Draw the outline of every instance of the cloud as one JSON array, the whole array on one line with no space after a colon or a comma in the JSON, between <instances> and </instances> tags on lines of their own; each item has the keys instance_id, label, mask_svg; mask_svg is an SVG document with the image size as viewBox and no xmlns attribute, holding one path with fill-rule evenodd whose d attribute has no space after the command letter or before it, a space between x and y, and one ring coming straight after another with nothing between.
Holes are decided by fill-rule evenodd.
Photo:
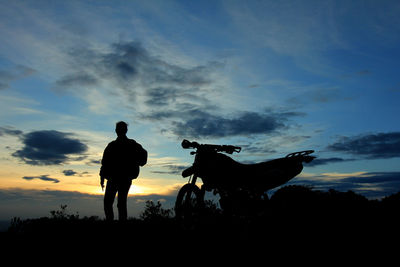
<instances>
[{"instance_id":1,"label":"cloud","mask_svg":"<svg viewBox=\"0 0 400 267\"><path fill-rule=\"evenodd\" d=\"M182 119L183 112L198 110L216 110L213 97L220 91L216 77L216 71L224 65L217 61L211 61L204 64L190 65L171 61L152 54L139 42L120 42L111 44L107 49L95 49L90 47L70 49L67 54L70 60L71 73L67 73L58 79L55 84L55 88L59 90L74 90L82 97L86 97L91 106L97 106L106 95L118 99L118 104L129 108L143 120L157 120L158 124L166 117L171 118L172 112L174 116ZM85 88L90 91L83 93L81 90ZM106 103L98 110L104 110Z\"/></svg>"},{"instance_id":2,"label":"cloud","mask_svg":"<svg viewBox=\"0 0 400 267\"><path fill-rule=\"evenodd\" d=\"M55 183L59 183L60 181L58 179L54 178L47 177L50 175L42 175L40 176L26 176L22 177L23 179L28 180L39 179L45 181L47 181Z\"/></svg>"},{"instance_id":3,"label":"cloud","mask_svg":"<svg viewBox=\"0 0 400 267\"><path fill-rule=\"evenodd\" d=\"M34 73L36 71L31 68L21 65L17 65L17 66L10 70L0 70L0 90L9 88L10 87L10 83L16 80L21 79Z\"/></svg>"},{"instance_id":4,"label":"cloud","mask_svg":"<svg viewBox=\"0 0 400 267\"><path fill-rule=\"evenodd\" d=\"M62 171L65 176L73 176L77 174L78 173L72 170L64 170Z\"/></svg>"},{"instance_id":5,"label":"cloud","mask_svg":"<svg viewBox=\"0 0 400 267\"><path fill-rule=\"evenodd\" d=\"M86 73L74 73L76 74L72 74L64 76L60 79L56 81L56 85L57 87L66 88L78 86L93 86L97 84L98 82L96 78Z\"/></svg>"},{"instance_id":6,"label":"cloud","mask_svg":"<svg viewBox=\"0 0 400 267\"><path fill-rule=\"evenodd\" d=\"M180 90L176 88L172 87L159 87L155 88L152 88L148 90L147 89L145 104L149 106L159 107L166 106L174 102L179 98L182 97Z\"/></svg>"},{"instance_id":7,"label":"cloud","mask_svg":"<svg viewBox=\"0 0 400 267\"><path fill-rule=\"evenodd\" d=\"M23 132L19 130L11 128L12 127L0 127L0 136L6 135L19 136L22 134L23 134Z\"/></svg>"},{"instance_id":8,"label":"cloud","mask_svg":"<svg viewBox=\"0 0 400 267\"><path fill-rule=\"evenodd\" d=\"M73 159L77 159L85 157L83 154L87 151L88 147L78 139L72 138L73 134L61 132L53 130L45 130L41 131L35 131L22 135L21 139L24 145L23 149L15 151L12 155L22 160L26 163L32 165L56 165L61 164ZM78 158L73 158L74 155L78 155Z\"/></svg>"},{"instance_id":9,"label":"cloud","mask_svg":"<svg viewBox=\"0 0 400 267\"><path fill-rule=\"evenodd\" d=\"M113 43L108 50L102 51L88 47L86 48L72 49L67 53L73 62L74 72L61 77L56 83L57 88L65 89L70 87L91 86L101 84L106 85L111 83L115 87L124 91L134 99L138 93L148 90L148 93L144 92L151 104L153 96L156 100L159 96L156 92L165 88L169 88L163 93L175 90L184 91L210 83L209 77L214 67L221 64L213 61L206 65L192 66L181 66L177 64L170 63L160 58L150 54L140 43L141 42L123 42Z\"/></svg>"},{"instance_id":10,"label":"cloud","mask_svg":"<svg viewBox=\"0 0 400 267\"><path fill-rule=\"evenodd\" d=\"M361 183L369 184L380 183L393 183L400 184L400 172L368 172L370 173L366 173L362 176L355 176L353 177L351 176L343 179L344 182Z\"/></svg>"},{"instance_id":11,"label":"cloud","mask_svg":"<svg viewBox=\"0 0 400 267\"><path fill-rule=\"evenodd\" d=\"M343 152L369 159L385 159L389 158L400 157L400 132L393 132L389 133L366 134L352 137L341 137L337 142L333 144L328 146L328 149L332 151Z\"/></svg>"},{"instance_id":12,"label":"cloud","mask_svg":"<svg viewBox=\"0 0 400 267\"><path fill-rule=\"evenodd\" d=\"M99 159L92 159L87 162L86 163L87 165L92 166L98 165L101 164L101 160Z\"/></svg>"},{"instance_id":13,"label":"cloud","mask_svg":"<svg viewBox=\"0 0 400 267\"><path fill-rule=\"evenodd\" d=\"M345 159L336 157L328 158L318 158L318 157L306 165L308 167L312 167L316 166L329 164L331 163L335 163L351 161L355 160L353 159Z\"/></svg>"},{"instance_id":14,"label":"cloud","mask_svg":"<svg viewBox=\"0 0 400 267\"><path fill-rule=\"evenodd\" d=\"M231 107L224 107L226 101L220 101L221 97L218 92L223 88L219 82L218 71L224 64L218 61L213 61L200 65L190 65L172 62L152 54L139 42L124 42L120 41L103 50L88 47L71 49L68 54L72 62L73 72L65 75L56 82L58 89L69 90L82 87L92 88L91 96L99 92L99 88L103 88L101 93L107 92L114 97L121 97L120 105L125 105L130 108L139 119L156 123L160 130L179 137L194 138L219 138L231 136L247 136L257 134L270 134L287 128L288 119L301 114L295 112L279 111L270 109L262 111L250 111L242 110L236 111Z\"/></svg>"},{"instance_id":15,"label":"cloud","mask_svg":"<svg viewBox=\"0 0 400 267\"><path fill-rule=\"evenodd\" d=\"M157 121L172 120L166 131L170 131L175 135L180 137L207 138L217 138L233 136L246 136L258 134L270 134L283 129L288 128L286 124L291 117L303 115L302 113L279 111L274 111L270 109L263 112L258 112L242 111L230 116L214 114L210 112L197 109L191 109L191 106L186 107L182 106L181 111L173 110L157 111L146 116L146 118Z\"/></svg>"},{"instance_id":16,"label":"cloud","mask_svg":"<svg viewBox=\"0 0 400 267\"><path fill-rule=\"evenodd\" d=\"M231 118L227 118L210 114L206 112L199 112L197 115L184 122L180 122L176 123L173 132L179 136L202 137L220 137L240 135L244 135L266 133L270 133L280 128L284 127L284 118L280 118L269 114L261 114L253 112L244 112Z\"/></svg>"},{"instance_id":17,"label":"cloud","mask_svg":"<svg viewBox=\"0 0 400 267\"><path fill-rule=\"evenodd\" d=\"M248 143L240 144L242 148L241 154L246 154L252 156L260 156L264 158L268 155L272 155L282 157L286 155L281 153L283 153L282 149L289 153L288 148L293 152L295 151L291 149L297 150L299 145L312 136L305 135L296 135L281 133L281 132L276 135L272 135L268 138L250 139ZM246 162L249 163L255 163L254 159Z\"/></svg>"},{"instance_id":18,"label":"cloud","mask_svg":"<svg viewBox=\"0 0 400 267\"><path fill-rule=\"evenodd\" d=\"M302 174L288 183L288 184L309 185L316 189L324 190L333 189L340 191L346 191L350 190L370 198L381 198L399 192L400 184L400 172L358 172L356 173L325 173L318 175L312 175Z\"/></svg>"},{"instance_id":19,"label":"cloud","mask_svg":"<svg viewBox=\"0 0 400 267\"><path fill-rule=\"evenodd\" d=\"M63 170L62 173L66 176L77 176L81 177L86 174L87 174L89 173L85 171L85 172L80 173L73 170Z\"/></svg>"},{"instance_id":20,"label":"cloud","mask_svg":"<svg viewBox=\"0 0 400 267\"><path fill-rule=\"evenodd\" d=\"M190 166L184 165L178 165L171 164L162 166L167 171L152 171L152 173L163 174L181 175L183 170L187 169Z\"/></svg>"}]
</instances>

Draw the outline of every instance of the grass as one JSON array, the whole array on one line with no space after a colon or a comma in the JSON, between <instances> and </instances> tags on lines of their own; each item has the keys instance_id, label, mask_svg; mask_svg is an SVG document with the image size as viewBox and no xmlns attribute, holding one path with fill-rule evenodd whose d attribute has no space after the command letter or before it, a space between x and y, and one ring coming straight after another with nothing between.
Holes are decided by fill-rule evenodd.
<instances>
[{"instance_id":1,"label":"grass","mask_svg":"<svg viewBox=\"0 0 400 267\"><path fill-rule=\"evenodd\" d=\"M305 243L313 244L314 248L325 245L340 243L344 246L361 245L369 244L374 240L375 244L387 244L400 237L400 218L399 214L400 200L400 192L380 200L370 200L351 191L345 192L340 192L333 190L327 192L317 191L301 186L286 186L279 190L267 201L262 211L250 216L232 216L224 214L215 204L209 203L200 216L189 222L183 222L175 219L172 210L164 209L160 202L154 203L149 200L139 218L131 218L124 222L115 221L111 223L97 217L81 217L77 214L72 214L68 212L67 206L62 205L59 210L51 211L49 217L23 220L14 218L8 231L2 234L5 239L23 243L39 240L51 244L73 244L93 246L115 246L120 243L127 242L133 242L133 246L147 247L162 246L170 247L174 244L183 249L213 247L214 249L221 246L247 247L251 244L271 249L291 247L303 247Z\"/></svg>"}]
</instances>

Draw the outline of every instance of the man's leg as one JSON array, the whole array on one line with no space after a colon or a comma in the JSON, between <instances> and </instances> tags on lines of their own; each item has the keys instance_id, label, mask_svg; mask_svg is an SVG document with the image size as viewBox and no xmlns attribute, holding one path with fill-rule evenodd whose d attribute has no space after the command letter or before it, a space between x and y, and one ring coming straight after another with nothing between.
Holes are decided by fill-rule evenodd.
<instances>
[{"instance_id":1,"label":"man's leg","mask_svg":"<svg viewBox=\"0 0 400 267\"><path fill-rule=\"evenodd\" d=\"M117 187L113 182L109 181L107 181L106 189L104 199L104 208L106 219L107 221L111 221L114 220L113 205L116 193L117 193Z\"/></svg>"},{"instance_id":2,"label":"man's leg","mask_svg":"<svg viewBox=\"0 0 400 267\"><path fill-rule=\"evenodd\" d=\"M118 201L117 205L118 209L119 221L126 221L127 219L127 200L128 194L131 184L131 180L127 181L126 181L119 183L118 190Z\"/></svg>"}]
</instances>

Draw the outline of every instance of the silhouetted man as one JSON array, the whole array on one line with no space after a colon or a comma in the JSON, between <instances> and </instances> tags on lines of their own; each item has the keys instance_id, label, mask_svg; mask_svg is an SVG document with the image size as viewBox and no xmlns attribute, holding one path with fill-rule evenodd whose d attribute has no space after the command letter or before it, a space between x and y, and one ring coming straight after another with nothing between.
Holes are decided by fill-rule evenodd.
<instances>
[{"instance_id":1,"label":"silhouetted man","mask_svg":"<svg viewBox=\"0 0 400 267\"><path fill-rule=\"evenodd\" d=\"M147 161L147 151L139 144L135 141L127 138L126 134L128 130L127 123L121 121L116 124L116 129L117 139L108 144L103 153L102 164L100 171L100 175L101 179L100 183L103 189L104 187L104 179L107 179L107 184L104 199L104 207L105 215L107 220L114 220L113 206L114 200L118 191L118 204L117 202L119 220L123 221L127 219L127 196L133 179L137 178L139 174L139 166L144 166Z\"/></svg>"}]
</instances>

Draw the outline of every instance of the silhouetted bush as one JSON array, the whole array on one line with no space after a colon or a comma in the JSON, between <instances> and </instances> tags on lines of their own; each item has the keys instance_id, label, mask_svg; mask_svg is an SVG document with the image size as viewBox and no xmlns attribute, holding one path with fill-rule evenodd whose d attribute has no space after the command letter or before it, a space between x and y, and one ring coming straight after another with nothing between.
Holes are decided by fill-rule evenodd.
<instances>
[{"instance_id":1,"label":"silhouetted bush","mask_svg":"<svg viewBox=\"0 0 400 267\"><path fill-rule=\"evenodd\" d=\"M157 220L168 219L172 218L173 211L170 209L166 209L162 208L162 205L160 201L159 201L155 204L153 201L149 200L145 202L145 208L141 213L139 216L141 220Z\"/></svg>"},{"instance_id":2,"label":"silhouetted bush","mask_svg":"<svg viewBox=\"0 0 400 267\"><path fill-rule=\"evenodd\" d=\"M67 205L60 205L60 209L58 210L54 210L50 211L51 217L53 219L64 220L68 220L79 219L79 215L77 212L74 216L74 214L69 214L67 211Z\"/></svg>"},{"instance_id":3,"label":"silhouetted bush","mask_svg":"<svg viewBox=\"0 0 400 267\"><path fill-rule=\"evenodd\" d=\"M400 192L397 193L389 196L388 196L382 199L382 204L388 208L398 208L400 205Z\"/></svg>"}]
</instances>

